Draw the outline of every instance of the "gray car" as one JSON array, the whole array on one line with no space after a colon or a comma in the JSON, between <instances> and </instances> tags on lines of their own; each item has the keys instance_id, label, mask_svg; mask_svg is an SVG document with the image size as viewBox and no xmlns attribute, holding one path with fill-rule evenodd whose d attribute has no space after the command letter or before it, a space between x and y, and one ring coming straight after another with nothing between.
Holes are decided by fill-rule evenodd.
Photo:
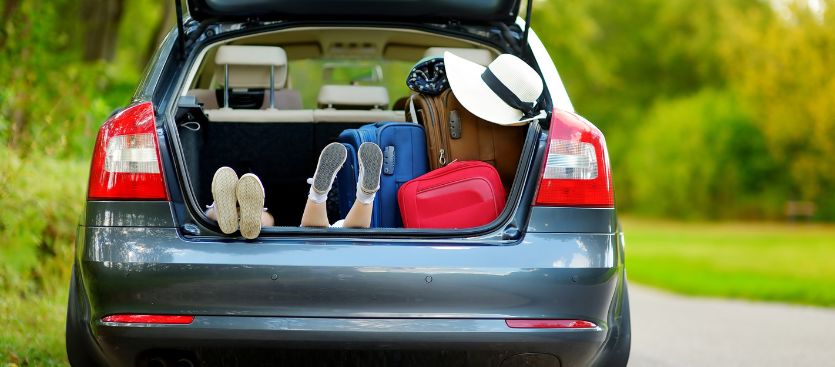
<instances>
[{"instance_id":1,"label":"gray car","mask_svg":"<svg viewBox=\"0 0 835 367\"><path fill-rule=\"evenodd\" d=\"M630 347L629 305L624 262L624 242L615 211L610 165L602 132L574 112L553 62L534 32L518 17L521 0L332 1L328 0L188 0L188 13L160 45L129 105L113 114L101 127L94 150L86 209L79 226L67 313L67 353L72 366L586 366L626 366ZM504 210L493 222L479 227L458 229L352 228L301 228L297 226L318 151L342 130L377 121L403 121L408 115L408 98L385 104L361 102L361 92L345 95L347 107L326 104L316 94L325 84L370 85L408 97L403 81L410 65L437 50L455 50L476 60L511 52L539 71L546 86L538 105L549 117L530 124ZM266 188L268 209L276 217L276 227L265 227L255 241L224 234L203 212L212 199L209 184L213 170L222 163L260 175ZM220 45L264 45L282 48L287 63L271 65L262 78L268 87L246 86L237 72L253 71L216 63Z\"/></svg>"}]
</instances>

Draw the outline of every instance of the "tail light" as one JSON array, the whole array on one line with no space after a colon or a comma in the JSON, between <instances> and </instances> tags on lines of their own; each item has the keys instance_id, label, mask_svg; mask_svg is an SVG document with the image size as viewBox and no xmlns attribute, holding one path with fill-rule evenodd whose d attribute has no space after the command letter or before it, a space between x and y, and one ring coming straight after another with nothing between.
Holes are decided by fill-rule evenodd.
<instances>
[{"instance_id":1,"label":"tail light","mask_svg":"<svg viewBox=\"0 0 835 367\"><path fill-rule=\"evenodd\" d=\"M149 101L130 106L116 114L106 121L99 131L92 160L89 183L88 200L167 200L168 197L162 173L153 106Z\"/></svg>"},{"instance_id":2,"label":"tail light","mask_svg":"<svg viewBox=\"0 0 835 367\"><path fill-rule=\"evenodd\" d=\"M111 323L136 324L191 324L195 317L190 315L158 315L136 314L117 314L103 317L100 321Z\"/></svg>"},{"instance_id":3,"label":"tail light","mask_svg":"<svg viewBox=\"0 0 835 367\"><path fill-rule=\"evenodd\" d=\"M547 206L601 207L614 207L614 196L607 150L604 137L598 129L585 119L569 112L555 109L550 125L546 157L534 205Z\"/></svg>"},{"instance_id":4,"label":"tail light","mask_svg":"<svg viewBox=\"0 0 835 367\"><path fill-rule=\"evenodd\" d=\"M590 329L598 327L595 323L583 320L546 319L507 319L505 321L507 326L511 328L524 328L547 329Z\"/></svg>"}]
</instances>

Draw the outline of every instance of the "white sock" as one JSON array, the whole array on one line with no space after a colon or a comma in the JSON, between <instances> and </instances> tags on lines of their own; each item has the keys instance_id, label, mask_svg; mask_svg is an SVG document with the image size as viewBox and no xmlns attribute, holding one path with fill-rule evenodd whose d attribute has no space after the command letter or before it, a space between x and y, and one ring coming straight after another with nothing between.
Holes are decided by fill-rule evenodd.
<instances>
[{"instance_id":1,"label":"white sock","mask_svg":"<svg viewBox=\"0 0 835 367\"><path fill-rule=\"evenodd\" d=\"M373 204L376 194L376 192L372 193L367 193L358 187L356 193L356 200L364 204Z\"/></svg>"},{"instance_id":2,"label":"white sock","mask_svg":"<svg viewBox=\"0 0 835 367\"><path fill-rule=\"evenodd\" d=\"M314 202L315 203L320 204L324 203L327 199L328 192L326 192L322 194L318 193L314 190L312 184L314 179L310 178L307 182L312 185L311 186L309 190L308 199Z\"/></svg>"}]
</instances>

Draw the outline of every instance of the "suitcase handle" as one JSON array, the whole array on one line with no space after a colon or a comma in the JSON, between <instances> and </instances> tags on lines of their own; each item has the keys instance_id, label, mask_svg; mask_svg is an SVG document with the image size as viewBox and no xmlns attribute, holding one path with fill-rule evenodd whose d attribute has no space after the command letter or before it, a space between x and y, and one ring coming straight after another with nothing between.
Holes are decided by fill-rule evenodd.
<instances>
[{"instance_id":1,"label":"suitcase handle","mask_svg":"<svg viewBox=\"0 0 835 367\"><path fill-rule=\"evenodd\" d=\"M386 146L383 152L383 165L382 170L384 174L389 175L393 175L395 168L395 146Z\"/></svg>"}]
</instances>

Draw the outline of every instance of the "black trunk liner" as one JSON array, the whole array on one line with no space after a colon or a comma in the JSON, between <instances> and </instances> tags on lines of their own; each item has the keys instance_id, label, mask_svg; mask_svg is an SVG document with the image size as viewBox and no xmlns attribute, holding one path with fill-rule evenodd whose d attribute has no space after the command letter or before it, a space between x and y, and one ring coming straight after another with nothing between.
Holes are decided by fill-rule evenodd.
<instances>
[{"instance_id":1,"label":"black trunk liner","mask_svg":"<svg viewBox=\"0 0 835 367\"><path fill-rule=\"evenodd\" d=\"M295 226L299 225L309 189L306 179L313 174L319 153L324 146L336 140L340 132L345 129L360 127L363 123L218 123L214 122L205 124L202 130L203 140L199 155L199 172L196 176L198 180L196 195L203 206L212 203L211 188L211 180L215 171L222 166L228 166L234 169L239 176L248 173L253 173L261 179L266 192L265 205L275 218L277 226ZM331 222L338 220L338 207L334 205L335 195L331 195L328 207L329 218ZM331 193L337 193L335 187Z\"/></svg>"}]
</instances>

